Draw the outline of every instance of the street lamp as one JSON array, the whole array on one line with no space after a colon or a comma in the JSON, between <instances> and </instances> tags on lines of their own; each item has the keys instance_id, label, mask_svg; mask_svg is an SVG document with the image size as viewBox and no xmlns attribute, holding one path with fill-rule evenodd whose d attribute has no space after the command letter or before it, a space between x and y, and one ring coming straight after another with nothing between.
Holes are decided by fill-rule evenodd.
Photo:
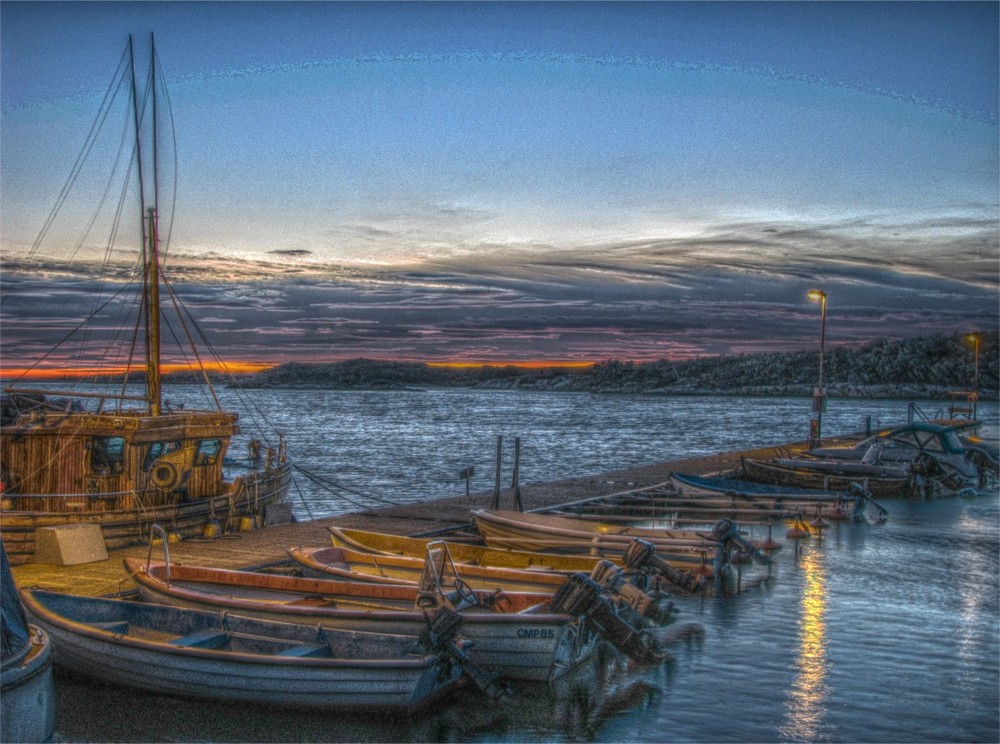
<instances>
[{"instance_id":1,"label":"street lamp","mask_svg":"<svg viewBox=\"0 0 1000 744\"><path fill-rule=\"evenodd\" d=\"M967 340L973 343L974 351L974 363L973 390L972 394L969 398L968 414L973 419L977 418L978 396L978 386L980 349L981 339L981 333L973 333L966 336Z\"/></svg>"},{"instance_id":2,"label":"street lamp","mask_svg":"<svg viewBox=\"0 0 1000 744\"><path fill-rule=\"evenodd\" d=\"M981 337L979 333L973 333L966 336L966 339L972 343L974 348L974 366L973 389L978 398L978 377Z\"/></svg>"},{"instance_id":3,"label":"street lamp","mask_svg":"<svg viewBox=\"0 0 1000 744\"><path fill-rule=\"evenodd\" d=\"M819 360L819 374L818 385L814 391L813 402L813 411L816 417L811 420L810 441L811 446L819 441L822 435L822 414L825 407L824 372L824 355L827 296L824 290L813 289L808 292L809 299L820 302L821 313L820 355Z\"/></svg>"}]
</instances>

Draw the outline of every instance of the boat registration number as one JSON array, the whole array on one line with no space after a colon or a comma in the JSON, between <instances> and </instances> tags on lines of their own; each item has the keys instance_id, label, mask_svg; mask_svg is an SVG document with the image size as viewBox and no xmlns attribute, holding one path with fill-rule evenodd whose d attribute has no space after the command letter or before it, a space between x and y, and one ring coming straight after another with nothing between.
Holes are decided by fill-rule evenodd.
<instances>
[{"instance_id":1,"label":"boat registration number","mask_svg":"<svg viewBox=\"0 0 1000 744\"><path fill-rule=\"evenodd\" d=\"M516 634L518 638L555 638L555 630L551 628L519 628Z\"/></svg>"}]
</instances>

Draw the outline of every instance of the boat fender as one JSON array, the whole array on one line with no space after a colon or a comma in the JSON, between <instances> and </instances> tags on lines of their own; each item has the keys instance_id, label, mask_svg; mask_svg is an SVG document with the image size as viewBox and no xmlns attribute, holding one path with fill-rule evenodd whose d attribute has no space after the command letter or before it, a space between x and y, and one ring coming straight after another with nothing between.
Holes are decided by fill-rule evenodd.
<instances>
[{"instance_id":1,"label":"boat fender","mask_svg":"<svg viewBox=\"0 0 1000 744\"><path fill-rule=\"evenodd\" d=\"M153 466L150 472L150 480L155 487L165 490L169 490L175 487L179 482L179 473L176 467L172 463L164 461L160 461Z\"/></svg>"}]
</instances>

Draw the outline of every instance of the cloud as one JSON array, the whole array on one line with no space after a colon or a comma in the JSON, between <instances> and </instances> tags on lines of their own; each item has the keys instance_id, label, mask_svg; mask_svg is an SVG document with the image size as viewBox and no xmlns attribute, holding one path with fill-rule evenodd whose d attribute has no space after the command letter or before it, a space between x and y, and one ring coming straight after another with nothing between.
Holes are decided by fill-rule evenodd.
<instances>
[{"instance_id":1,"label":"cloud","mask_svg":"<svg viewBox=\"0 0 1000 744\"><path fill-rule=\"evenodd\" d=\"M494 361L534 358L575 360L672 358L808 347L815 343L819 310L805 296L809 287L822 286L829 294L828 340L832 344L859 344L879 338L958 332L995 325L998 242L996 225L979 215L958 213L901 220L872 215L813 224L786 220L728 221L690 236L594 241L577 245L472 245L395 265L324 262L309 251L275 249L291 263L263 259L235 261L208 254L173 253L170 258L171 285L184 301L221 357L253 361L316 360L357 356L454 361ZM47 259L4 261L2 339L5 360L38 353L79 323L67 309L96 306L95 297L110 297L121 288L127 272L73 264ZM108 305L90 341L101 342L133 326L120 320L127 306L117 298ZM81 352L96 360L99 351Z\"/></svg>"}]
</instances>

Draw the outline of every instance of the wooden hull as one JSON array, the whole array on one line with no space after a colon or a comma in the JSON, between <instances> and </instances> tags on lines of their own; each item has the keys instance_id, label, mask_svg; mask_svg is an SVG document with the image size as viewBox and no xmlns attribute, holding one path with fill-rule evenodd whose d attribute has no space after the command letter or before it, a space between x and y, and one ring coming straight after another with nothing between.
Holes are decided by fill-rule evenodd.
<instances>
[{"instance_id":1,"label":"wooden hull","mask_svg":"<svg viewBox=\"0 0 1000 744\"><path fill-rule=\"evenodd\" d=\"M820 468L806 459L795 463L762 461L743 458L743 471L746 478L755 482L781 486L824 491L846 491L854 484L862 485L875 498L907 497L916 493L912 476L901 473L898 468L863 469L846 462L842 467L827 463L827 467Z\"/></svg>"},{"instance_id":2,"label":"wooden hull","mask_svg":"<svg viewBox=\"0 0 1000 744\"><path fill-rule=\"evenodd\" d=\"M166 505L107 511L83 510L75 513L4 510L0 519L0 532L12 566L32 561L35 551L35 533L38 528L80 524L95 524L100 525L107 549L116 549L140 544L148 540L150 525L158 524L185 537L200 536L207 522L214 518L224 526L236 527L243 516L263 517L269 507L283 502L287 494L291 478L291 464L286 462L268 470L248 473L234 481L226 491L214 497L170 503Z\"/></svg>"},{"instance_id":3,"label":"wooden hull","mask_svg":"<svg viewBox=\"0 0 1000 744\"><path fill-rule=\"evenodd\" d=\"M143 561L125 558L125 569L134 577L145 600L164 604L213 611L224 610L245 615L326 627L411 635L419 634L426 624L424 610L416 609L419 592L415 587L299 578L170 564L169 571L165 564L146 565ZM497 596L492 610L480 608L463 609L462 636L472 641L471 658L484 669L501 671L504 677L544 681L558 677L593 653L598 639L580 628L573 617L548 610L548 594L504 593Z\"/></svg>"},{"instance_id":4,"label":"wooden hull","mask_svg":"<svg viewBox=\"0 0 1000 744\"><path fill-rule=\"evenodd\" d=\"M589 574L602 559L601 557L497 549L484 546L461 543L446 543L455 562L523 570L539 570L566 573L582 572ZM386 556L405 556L419 558L426 555L426 547L431 540L329 526L333 546L347 548L360 552Z\"/></svg>"},{"instance_id":5,"label":"wooden hull","mask_svg":"<svg viewBox=\"0 0 1000 744\"><path fill-rule=\"evenodd\" d=\"M847 493L829 492L779 486L735 479L694 476L672 472L669 480L678 492L695 499L706 501L728 499L730 503L740 503L768 510L782 511L789 515L797 512L810 515L817 512L830 519L849 519L863 516L865 502Z\"/></svg>"},{"instance_id":6,"label":"wooden hull","mask_svg":"<svg viewBox=\"0 0 1000 744\"><path fill-rule=\"evenodd\" d=\"M661 557L673 563L676 555L685 555L689 558L712 559L719 544L707 533L691 530L663 530L611 525L595 521L528 513L496 510L477 510L472 513L477 527L489 547L544 552L549 551L620 558L633 540L638 538L652 543Z\"/></svg>"},{"instance_id":7,"label":"wooden hull","mask_svg":"<svg viewBox=\"0 0 1000 744\"><path fill-rule=\"evenodd\" d=\"M565 553L544 553L457 543L446 543L455 564L493 568L514 569L520 571L551 573L567 576L573 573L591 574L596 566L605 559L623 567L622 555L577 555ZM380 557L407 557L419 559L426 554L427 544L437 541L336 527L328 527L334 547L341 547L362 554L369 554ZM711 576L714 570L708 556L697 554L670 554L661 550L659 555L679 571L695 571L704 576ZM669 579L665 588L654 579L650 578L646 591L658 588L673 592Z\"/></svg>"},{"instance_id":8,"label":"wooden hull","mask_svg":"<svg viewBox=\"0 0 1000 744\"><path fill-rule=\"evenodd\" d=\"M377 556L348 549L331 548L294 548L287 551L306 576L372 583L417 586L425 569L425 558L390 556ZM475 589L552 594L566 582L566 574L548 571L533 571L472 565L455 562L456 574L465 584Z\"/></svg>"},{"instance_id":9,"label":"wooden hull","mask_svg":"<svg viewBox=\"0 0 1000 744\"><path fill-rule=\"evenodd\" d=\"M408 714L454 688L462 671L456 666L443 664L436 655L422 651L415 637L360 634L317 633L317 628L130 602L38 591L23 591L22 596L26 609L53 639L55 664L99 680L159 693L205 699L283 706L348 710L367 709Z\"/></svg>"}]
</instances>

